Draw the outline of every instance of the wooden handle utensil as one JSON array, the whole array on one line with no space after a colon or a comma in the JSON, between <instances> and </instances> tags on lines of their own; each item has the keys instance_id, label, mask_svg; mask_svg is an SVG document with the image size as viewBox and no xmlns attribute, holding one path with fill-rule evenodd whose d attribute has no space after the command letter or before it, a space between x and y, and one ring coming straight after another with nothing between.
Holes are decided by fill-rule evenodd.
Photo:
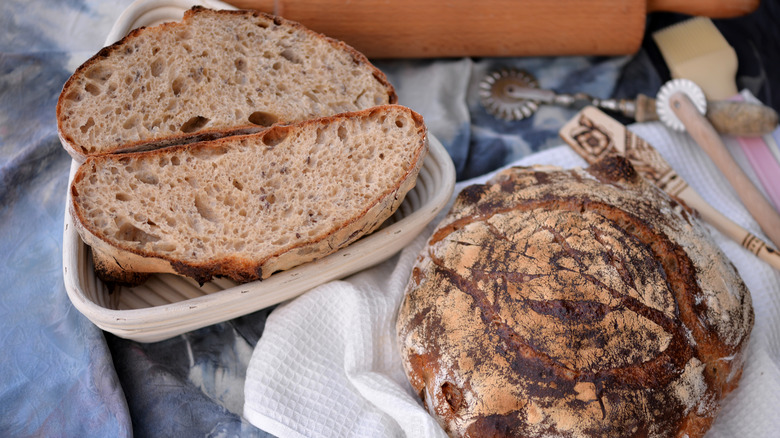
<instances>
[{"instance_id":1,"label":"wooden handle utensil","mask_svg":"<svg viewBox=\"0 0 780 438\"><path fill-rule=\"evenodd\" d=\"M685 93L678 92L671 95L669 99L669 106L685 127L688 133L708 155L728 180L737 193L745 207L759 224L764 232L774 244L776 248L780 248L780 215L748 177L734 160L718 134L707 119L700 113Z\"/></svg>"},{"instance_id":2,"label":"wooden handle utensil","mask_svg":"<svg viewBox=\"0 0 780 438\"><path fill-rule=\"evenodd\" d=\"M406 58L484 56L575 55L614 55L635 53L640 46L644 33L647 13L657 11L674 12L718 18L734 17L750 13L758 7L761 0L633 0L616 2L612 0L495 0L480 2L469 0L449 0L445 2L430 0L312 0L306 1L284 0L227 0L231 4L240 8L257 10L278 15L301 23L314 30L344 41L371 58Z\"/></svg>"},{"instance_id":3,"label":"wooden handle utensil","mask_svg":"<svg viewBox=\"0 0 780 438\"><path fill-rule=\"evenodd\" d=\"M778 125L778 113L772 108L765 105L740 101L713 101L707 102L706 117L718 133L724 135L744 137L752 137L770 134ZM637 122L646 122L660 120L656 111L656 99L640 94L635 101L636 110L634 116Z\"/></svg>"},{"instance_id":4,"label":"wooden handle utensil","mask_svg":"<svg viewBox=\"0 0 780 438\"><path fill-rule=\"evenodd\" d=\"M621 123L594 107L586 107L566 124L560 131L560 136L569 146L589 163L593 163L609 154L620 154L626 157L640 174L666 192L672 197L681 201L689 207L697 211L702 219L713 226L719 231L751 252L774 268L780 271L780 252L772 248L759 238L729 219L710 205L676 173L655 148L630 131Z\"/></svg>"}]
</instances>

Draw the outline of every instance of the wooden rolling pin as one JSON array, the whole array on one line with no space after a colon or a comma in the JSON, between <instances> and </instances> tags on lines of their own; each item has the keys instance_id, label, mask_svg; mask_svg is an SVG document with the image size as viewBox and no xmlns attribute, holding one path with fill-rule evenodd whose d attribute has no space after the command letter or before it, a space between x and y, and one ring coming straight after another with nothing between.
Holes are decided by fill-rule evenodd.
<instances>
[{"instance_id":1,"label":"wooden rolling pin","mask_svg":"<svg viewBox=\"0 0 780 438\"><path fill-rule=\"evenodd\" d=\"M371 58L406 58L488 56L597 55L618 55L635 53L639 49L644 33L647 13L659 11L673 12L717 18L737 17L752 12L758 7L760 0L496 0L480 2L468 0L227 0L230 4L243 9L255 9L299 22L314 30L344 41Z\"/></svg>"}]
</instances>

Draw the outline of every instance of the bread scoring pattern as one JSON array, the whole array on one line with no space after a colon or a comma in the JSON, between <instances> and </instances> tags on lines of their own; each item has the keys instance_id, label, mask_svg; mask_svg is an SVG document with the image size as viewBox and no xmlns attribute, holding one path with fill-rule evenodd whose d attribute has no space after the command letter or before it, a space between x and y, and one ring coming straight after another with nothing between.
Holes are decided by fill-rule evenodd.
<instances>
[{"instance_id":1,"label":"bread scoring pattern","mask_svg":"<svg viewBox=\"0 0 780 438\"><path fill-rule=\"evenodd\" d=\"M749 294L735 271L685 209L639 178L625 159L610 158L587 171L540 168L508 169L486 184L470 186L461 192L448 218L437 228L415 266L398 319L400 346L409 380L428 408L452 436L546 436L550 433L577 436L674 436L683 431L690 436L702 435L713 419L722 396L736 385L753 318Z\"/></svg>"}]
</instances>

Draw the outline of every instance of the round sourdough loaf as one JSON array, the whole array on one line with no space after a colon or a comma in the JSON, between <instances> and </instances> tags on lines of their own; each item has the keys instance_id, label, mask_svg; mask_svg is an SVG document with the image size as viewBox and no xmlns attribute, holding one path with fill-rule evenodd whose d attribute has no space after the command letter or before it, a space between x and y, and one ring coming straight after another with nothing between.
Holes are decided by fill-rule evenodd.
<instances>
[{"instance_id":1,"label":"round sourdough loaf","mask_svg":"<svg viewBox=\"0 0 780 438\"><path fill-rule=\"evenodd\" d=\"M735 269L688 210L639 177L626 159L612 156L584 170L547 167L513 168L501 172L486 184L467 187L459 194L448 217L439 225L416 262L397 321L399 345L407 377L427 408L451 436L577 437L582 436L699 437L707 431L719 409L721 398L737 386L754 317L750 295Z\"/></svg>"}]
</instances>

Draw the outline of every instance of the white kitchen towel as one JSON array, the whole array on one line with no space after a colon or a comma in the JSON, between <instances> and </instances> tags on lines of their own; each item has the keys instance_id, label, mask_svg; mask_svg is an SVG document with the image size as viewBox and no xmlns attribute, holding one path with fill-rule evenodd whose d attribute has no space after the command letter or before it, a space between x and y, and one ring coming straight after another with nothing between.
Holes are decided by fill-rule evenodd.
<instances>
[{"instance_id":1,"label":"white kitchen towel","mask_svg":"<svg viewBox=\"0 0 780 438\"><path fill-rule=\"evenodd\" d=\"M282 437L444 437L443 432L417 399L404 375L395 340L395 319L414 260L440 218L436 218L430 226L398 255L383 263L344 280L325 284L277 308L268 318L264 332L253 353L246 375L244 415L251 423L275 435ZM777 436L780 424L780 274L741 247L709 227L716 241L738 269L752 294L756 319L741 384L725 401L708 437L728 437L739 436L764 437ZM709 159L686 134L670 132L657 122L630 126L633 131L656 147L678 173L711 204L730 218L759 236L763 235L755 222L740 203L736 194ZM564 167L583 166L584 162L565 145L524 158L515 165L552 164ZM490 175L456 185L456 193L467 184L484 182ZM725 139L729 147L736 148L735 140Z\"/></svg>"}]
</instances>

